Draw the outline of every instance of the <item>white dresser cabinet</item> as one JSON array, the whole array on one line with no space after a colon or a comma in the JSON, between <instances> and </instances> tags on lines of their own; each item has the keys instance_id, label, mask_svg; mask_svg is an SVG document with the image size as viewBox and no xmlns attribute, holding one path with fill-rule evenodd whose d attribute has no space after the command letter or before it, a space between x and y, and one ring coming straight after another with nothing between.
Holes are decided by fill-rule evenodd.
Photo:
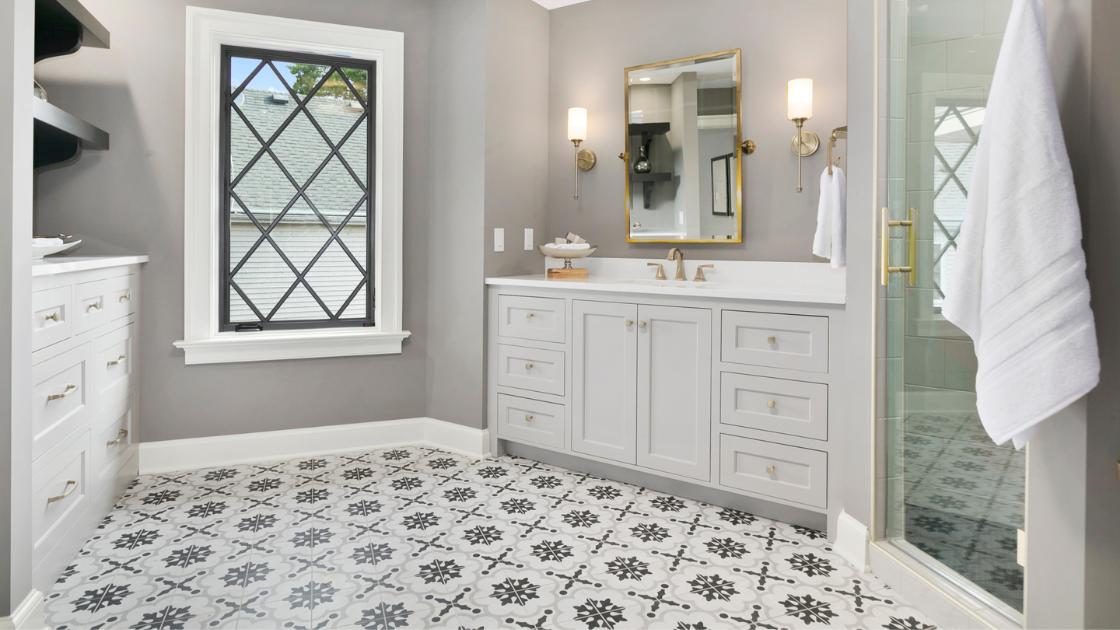
<instances>
[{"instance_id":1,"label":"white dresser cabinet","mask_svg":"<svg viewBox=\"0 0 1120 630\"><path fill-rule=\"evenodd\" d=\"M36 261L33 267L31 329L33 352L32 357L33 407L31 420L32 486L31 509L33 585L45 593L137 474L136 441L137 365L136 338L139 321L139 273L146 256L121 257L70 257Z\"/></svg>"},{"instance_id":2,"label":"white dresser cabinet","mask_svg":"<svg viewBox=\"0 0 1120 630\"><path fill-rule=\"evenodd\" d=\"M539 276L489 279L489 423L496 451L517 443L685 483L672 486L682 493L692 484L818 513L839 511L829 480L831 439L838 417L835 341L843 313L843 278L822 265L787 264L821 287L819 300L810 294L791 295L773 287L752 291L751 286L643 281L630 283L615 278L586 282L550 282ZM788 268L772 262L757 278L781 275ZM644 261L633 261L627 269L644 270ZM725 267L753 263L717 263Z\"/></svg>"}]
</instances>

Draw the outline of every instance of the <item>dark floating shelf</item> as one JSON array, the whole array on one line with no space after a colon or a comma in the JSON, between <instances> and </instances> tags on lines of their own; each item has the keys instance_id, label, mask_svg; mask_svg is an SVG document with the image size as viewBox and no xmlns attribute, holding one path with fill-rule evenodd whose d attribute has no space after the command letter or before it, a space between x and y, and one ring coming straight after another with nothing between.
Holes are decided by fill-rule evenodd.
<instances>
[{"instance_id":1,"label":"dark floating shelf","mask_svg":"<svg viewBox=\"0 0 1120 630\"><path fill-rule=\"evenodd\" d=\"M674 174L667 172L652 172L650 173L634 173L633 175L634 181L643 183L650 182L659 182L671 180Z\"/></svg>"},{"instance_id":2,"label":"dark floating shelf","mask_svg":"<svg viewBox=\"0 0 1120 630\"><path fill-rule=\"evenodd\" d=\"M103 130L88 123L74 116L52 104L30 95L33 100L34 134L34 168L38 169L48 166L68 162L78 157L83 150L107 150L109 146L109 134Z\"/></svg>"},{"instance_id":3,"label":"dark floating shelf","mask_svg":"<svg viewBox=\"0 0 1120 630\"><path fill-rule=\"evenodd\" d=\"M110 32L77 0L36 0L35 31L35 47L34 56L36 62L52 57L71 54L83 47L110 48Z\"/></svg>"},{"instance_id":4,"label":"dark floating shelf","mask_svg":"<svg viewBox=\"0 0 1120 630\"><path fill-rule=\"evenodd\" d=\"M653 123L630 123L628 126L628 133L632 136L642 136L648 134L652 135L657 134L664 134L669 132L670 128L670 123L666 122L657 122Z\"/></svg>"}]
</instances>

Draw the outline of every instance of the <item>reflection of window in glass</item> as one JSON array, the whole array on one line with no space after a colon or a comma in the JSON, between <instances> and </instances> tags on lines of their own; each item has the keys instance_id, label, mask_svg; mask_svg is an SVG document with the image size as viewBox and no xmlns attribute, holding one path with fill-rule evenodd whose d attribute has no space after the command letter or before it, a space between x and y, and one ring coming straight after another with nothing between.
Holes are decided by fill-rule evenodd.
<instances>
[{"instance_id":1,"label":"reflection of window in glass","mask_svg":"<svg viewBox=\"0 0 1120 630\"><path fill-rule=\"evenodd\" d=\"M977 144L986 109L982 104L958 103L940 103L934 107L933 215L933 270L932 275L935 292L933 306L939 313L944 297L944 280L949 274L955 259L957 239L967 206L968 188L972 178Z\"/></svg>"},{"instance_id":2,"label":"reflection of window in glass","mask_svg":"<svg viewBox=\"0 0 1120 630\"><path fill-rule=\"evenodd\" d=\"M373 325L372 243L369 216L373 162L371 112L368 87L374 74L374 64L347 59L225 47L223 57L223 99L221 143L223 154L223 240L221 325L224 330L254 330Z\"/></svg>"}]
</instances>

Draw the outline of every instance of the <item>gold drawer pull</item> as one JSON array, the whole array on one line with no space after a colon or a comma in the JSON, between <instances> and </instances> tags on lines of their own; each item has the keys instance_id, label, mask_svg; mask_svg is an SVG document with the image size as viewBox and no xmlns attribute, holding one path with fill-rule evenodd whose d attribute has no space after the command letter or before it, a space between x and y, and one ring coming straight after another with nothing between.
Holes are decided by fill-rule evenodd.
<instances>
[{"instance_id":1,"label":"gold drawer pull","mask_svg":"<svg viewBox=\"0 0 1120 630\"><path fill-rule=\"evenodd\" d=\"M130 301L131 297L131 293L129 292L125 292L118 297L118 302L125 302Z\"/></svg>"},{"instance_id":2,"label":"gold drawer pull","mask_svg":"<svg viewBox=\"0 0 1120 630\"><path fill-rule=\"evenodd\" d=\"M526 318L530 320L534 319L537 315L533 312L529 312L526 314Z\"/></svg>"},{"instance_id":3,"label":"gold drawer pull","mask_svg":"<svg viewBox=\"0 0 1120 630\"><path fill-rule=\"evenodd\" d=\"M777 337L775 336L768 336L766 342L770 345L776 345L777 343Z\"/></svg>"},{"instance_id":4,"label":"gold drawer pull","mask_svg":"<svg viewBox=\"0 0 1120 630\"><path fill-rule=\"evenodd\" d=\"M112 447L122 444L127 437L129 433L127 428L123 428L119 430L116 439L106 442L106 447Z\"/></svg>"},{"instance_id":5,"label":"gold drawer pull","mask_svg":"<svg viewBox=\"0 0 1120 630\"><path fill-rule=\"evenodd\" d=\"M768 400L767 403L767 407L772 410L776 408L777 402L776 400Z\"/></svg>"},{"instance_id":6,"label":"gold drawer pull","mask_svg":"<svg viewBox=\"0 0 1120 630\"><path fill-rule=\"evenodd\" d=\"M526 414L525 417L525 421L530 423L534 421L535 417L534 415L530 414Z\"/></svg>"},{"instance_id":7,"label":"gold drawer pull","mask_svg":"<svg viewBox=\"0 0 1120 630\"><path fill-rule=\"evenodd\" d=\"M126 361L128 356L121 354L115 359L107 361L107 367L114 367Z\"/></svg>"},{"instance_id":8,"label":"gold drawer pull","mask_svg":"<svg viewBox=\"0 0 1120 630\"><path fill-rule=\"evenodd\" d=\"M67 397L78 389L78 386L73 384L67 384L63 392L55 394L51 394L47 396L47 402L50 402L63 399Z\"/></svg>"},{"instance_id":9,"label":"gold drawer pull","mask_svg":"<svg viewBox=\"0 0 1120 630\"><path fill-rule=\"evenodd\" d=\"M60 313L57 311L55 311L43 316L43 321L50 321L59 322L61 319Z\"/></svg>"},{"instance_id":10,"label":"gold drawer pull","mask_svg":"<svg viewBox=\"0 0 1120 630\"><path fill-rule=\"evenodd\" d=\"M102 303L99 301L87 305L86 310L87 313L101 311L103 307L102 308Z\"/></svg>"},{"instance_id":11,"label":"gold drawer pull","mask_svg":"<svg viewBox=\"0 0 1120 630\"><path fill-rule=\"evenodd\" d=\"M78 487L78 482L75 480L68 480L62 493L58 495L47 497L47 503L48 505L65 499L71 495Z\"/></svg>"},{"instance_id":12,"label":"gold drawer pull","mask_svg":"<svg viewBox=\"0 0 1120 630\"><path fill-rule=\"evenodd\" d=\"M525 371L529 371L535 368L535 364L531 362L527 362L525 365Z\"/></svg>"},{"instance_id":13,"label":"gold drawer pull","mask_svg":"<svg viewBox=\"0 0 1120 630\"><path fill-rule=\"evenodd\" d=\"M774 477L776 476L776 465L771 464L767 466L766 471L769 476Z\"/></svg>"}]
</instances>

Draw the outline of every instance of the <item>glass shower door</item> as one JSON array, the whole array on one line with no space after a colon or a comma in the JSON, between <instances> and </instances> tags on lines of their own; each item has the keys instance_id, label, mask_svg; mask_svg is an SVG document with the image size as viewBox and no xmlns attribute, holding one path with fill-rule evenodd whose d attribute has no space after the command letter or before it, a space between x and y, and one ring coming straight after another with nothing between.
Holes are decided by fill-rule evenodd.
<instances>
[{"instance_id":1,"label":"glass shower door","mask_svg":"<svg viewBox=\"0 0 1120 630\"><path fill-rule=\"evenodd\" d=\"M1017 532L1023 525L1025 454L1006 446L996 446L981 427L975 404L976 359L971 341L941 315L946 278L955 261L956 241L966 208L978 139L983 132L986 98L1010 4L993 0L887 0L890 23L889 123L887 143L887 198L883 227L887 233L886 283L883 287L886 343L882 351L884 401L881 415L885 436L884 471L886 498L885 534L901 549L1009 615L1022 610L1023 572L1016 560Z\"/></svg>"}]
</instances>

